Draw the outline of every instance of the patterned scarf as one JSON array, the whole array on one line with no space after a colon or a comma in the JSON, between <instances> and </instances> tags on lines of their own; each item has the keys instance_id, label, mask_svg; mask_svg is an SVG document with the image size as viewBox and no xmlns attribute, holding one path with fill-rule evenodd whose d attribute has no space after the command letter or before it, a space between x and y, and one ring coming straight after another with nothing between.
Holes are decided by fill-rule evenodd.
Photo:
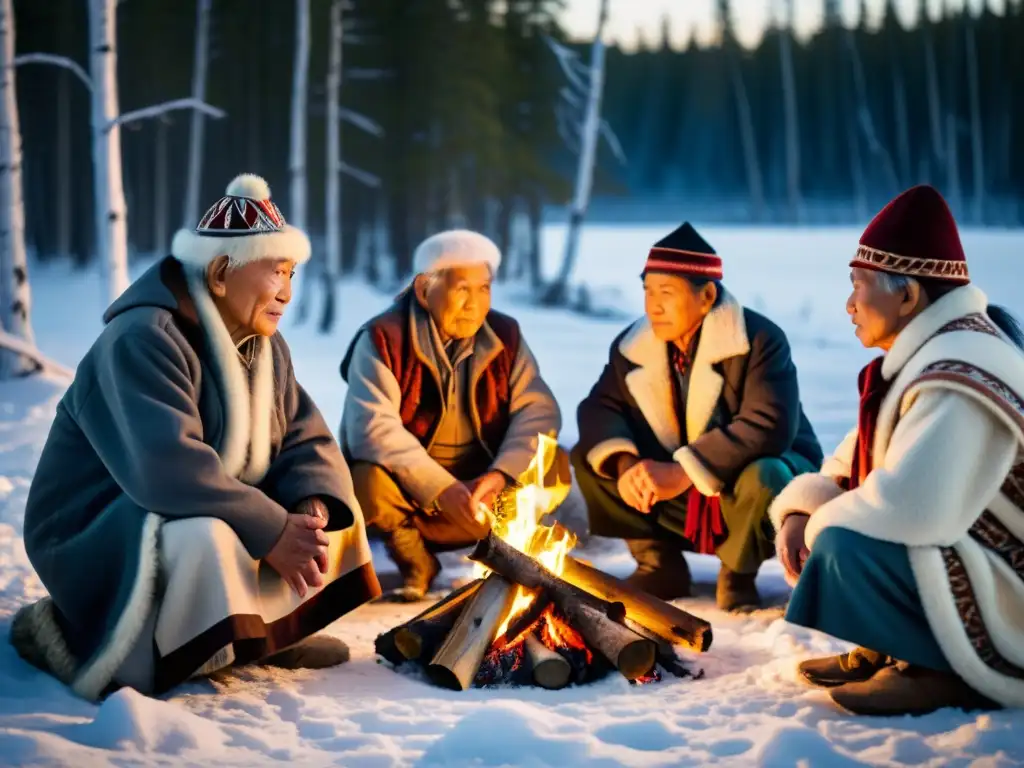
<instances>
[{"instance_id":1,"label":"patterned scarf","mask_svg":"<svg viewBox=\"0 0 1024 768\"><path fill-rule=\"evenodd\" d=\"M882 375L882 366L884 357L878 357L866 366L858 375L858 385L860 396L857 439L852 462L850 476L842 485L847 490L852 490L861 485L873 468L872 450L880 407L891 385Z\"/></svg>"},{"instance_id":2,"label":"patterned scarf","mask_svg":"<svg viewBox=\"0 0 1024 768\"><path fill-rule=\"evenodd\" d=\"M700 554L714 554L719 546L726 538L727 531L721 511L720 501L718 497L706 497L692 486L686 493L687 508L684 535L693 545L694 551ZM692 366L696 343L696 335L688 346L687 351L683 351L675 344L669 344L670 365L680 377L686 376Z\"/></svg>"}]
</instances>

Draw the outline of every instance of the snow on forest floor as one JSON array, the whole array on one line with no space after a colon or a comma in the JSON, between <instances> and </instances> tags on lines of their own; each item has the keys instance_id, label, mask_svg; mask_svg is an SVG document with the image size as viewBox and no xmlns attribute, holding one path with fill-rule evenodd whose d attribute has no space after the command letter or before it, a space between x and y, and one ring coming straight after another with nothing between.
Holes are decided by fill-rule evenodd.
<instances>
[{"instance_id":1,"label":"snow on forest floor","mask_svg":"<svg viewBox=\"0 0 1024 768\"><path fill-rule=\"evenodd\" d=\"M722 614L714 607L713 584L718 565L711 558L691 558L700 596L679 603L714 624L714 647L694 662L707 674L701 681L671 679L636 687L614 676L586 687L556 691L508 688L454 693L434 688L420 678L397 674L373 657L373 639L424 606L367 605L327 629L352 645L353 661L335 670L288 672L252 666L212 683L193 682L157 701L123 690L97 707L73 697L64 687L23 663L5 641L11 617L21 604L45 594L25 556L21 532L27 488L64 384L34 379L0 386L0 636L0 763L25 765L263 765L283 762L309 766L474 765L686 765L847 766L864 765L995 766L1024 765L1024 713L1010 712L970 715L946 710L924 718L859 719L839 714L824 693L798 683L794 665L801 659L845 650L842 642L784 623L781 606L788 591L775 560L763 567L758 584L774 607L743 617ZM799 371L804 405L827 451L854 422L856 372L871 356L854 339L843 306L848 289L847 264L858 234L855 230L708 229L705 234L725 259L726 283L741 301L770 315L788 331ZM515 313L564 411L564 444L576 438L574 411L606 360L608 344L624 323L526 307L515 289L503 287L496 293L495 306ZM35 328L40 346L50 357L74 366L100 328L102 290L97 277L54 266L33 270ZM298 376L335 427L345 392L336 368L357 325L387 304L390 297L354 283L340 289L340 326L324 337L307 327L286 326ZM599 303L634 315L643 309L638 274L648 245L664 232L656 228L587 228L577 275ZM1024 315L1024 278L1016 258L1024 249L1024 233L965 232L972 276L995 300ZM621 543L593 541L583 554L609 572L626 576L633 564ZM562 231L547 231L546 253L561 254ZM453 555L451 577L465 566ZM381 572L394 570L383 558L376 558Z\"/></svg>"}]
</instances>

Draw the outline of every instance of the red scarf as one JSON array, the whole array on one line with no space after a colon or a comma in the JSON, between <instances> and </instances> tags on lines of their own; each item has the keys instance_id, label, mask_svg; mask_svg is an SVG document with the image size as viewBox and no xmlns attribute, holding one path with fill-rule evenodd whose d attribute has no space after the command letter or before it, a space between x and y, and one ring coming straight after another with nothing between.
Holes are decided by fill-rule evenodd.
<instances>
[{"instance_id":1,"label":"red scarf","mask_svg":"<svg viewBox=\"0 0 1024 768\"><path fill-rule=\"evenodd\" d=\"M721 511L720 501L718 497L706 497L699 493L694 486L687 491L687 509L684 536L693 543L694 551L700 554L714 554L719 546L726 538L727 531Z\"/></svg>"},{"instance_id":2,"label":"red scarf","mask_svg":"<svg viewBox=\"0 0 1024 768\"><path fill-rule=\"evenodd\" d=\"M858 385L860 395L857 439L851 466L850 477L842 484L848 490L852 490L861 485L873 468L872 450L880 407L891 385L882 375L882 366L884 357L878 357L866 366L859 374Z\"/></svg>"}]
</instances>

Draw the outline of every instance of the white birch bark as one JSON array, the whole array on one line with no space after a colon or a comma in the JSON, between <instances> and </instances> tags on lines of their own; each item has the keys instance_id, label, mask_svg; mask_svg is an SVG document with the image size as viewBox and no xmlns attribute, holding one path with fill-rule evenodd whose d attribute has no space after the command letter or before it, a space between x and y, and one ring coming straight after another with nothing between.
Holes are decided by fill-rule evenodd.
<instances>
[{"instance_id":1,"label":"white birch bark","mask_svg":"<svg viewBox=\"0 0 1024 768\"><path fill-rule=\"evenodd\" d=\"M7 333L30 346L35 344L30 320L31 296L28 281L21 166L22 162L21 136L16 96L14 23L13 0L0 0L0 47L3 57L2 72L0 76L0 314L0 324ZM36 367L26 358L13 352L4 352L0 357L0 378L6 378L32 370Z\"/></svg>"},{"instance_id":2,"label":"white birch bark","mask_svg":"<svg viewBox=\"0 0 1024 768\"><path fill-rule=\"evenodd\" d=\"M288 221L300 229L306 229L306 158L308 75L310 48L310 0L296 0L296 32L291 111L290 160L290 204L291 210L287 212Z\"/></svg>"},{"instance_id":3,"label":"white birch bark","mask_svg":"<svg viewBox=\"0 0 1024 768\"><path fill-rule=\"evenodd\" d=\"M330 11L330 40L328 70L326 86L326 157L327 161L326 178L326 243L323 279L324 296L319 327L322 332L328 332L336 321L335 293L341 272L341 188L340 111L339 102L342 73L343 19L343 0L332 0Z\"/></svg>"},{"instance_id":4,"label":"white birch bark","mask_svg":"<svg viewBox=\"0 0 1024 768\"><path fill-rule=\"evenodd\" d=\"M202 163L205 145L204 141L205 115L201 110L193 110L191 115L189 160L184 218L183 227L188 228L195 228L199 221L200 196L202 176ZM209 48L209 29L212 0L198 0L195 39L192 90L192 98L198 102L205 102L205 97Z\"/></svg>"},{"instance_id":5,"label":"white birch bark","mask_svg":"<svg viewBox=\"0 0 1024 768\"><path fill-rule=\"evenodd\" d=\"M107 278L108 300L112 303L129 285L126 208L123 186L120 135L120 126L116 121L119 111L116 45L116 14L117 0L90 0L90 66L92 87L92 121L95 223L97 252Z\"/></svg>"},{"instance_id":6,"label":"white birch bark","mask_svg":"<svg viewBox=\"0 0 1024 768\"><path fill-rule=\"evenodd\" d=\"M327 163L326 178L326 225L325 274L331 289L341 273L341 187L340 111L339 99L342 75L343 15L343 0L332 0L330 12L330 36L329 59L326 89L326 132L327 136L326 157Z\"/></svg>"},{"instance_id":7,"label":"white birch bark","mask_svg":"<svg viewBox=\"0 0 1024 768\"><path fill-rule=\"evenodd\" d=\"M601 123L601 103L603 91L605 59L605 49L603 34L608 14L608 0L601 0L598 24L592 48L589 72L589 89L581 132L579 160L574 198L572 204L564 254L560 271L546 298L547 303L561 303L565 301L568 282L573 270L577 256L582 225L589 203L592 189L594 168Z\"/></svg>"}]
</instances>

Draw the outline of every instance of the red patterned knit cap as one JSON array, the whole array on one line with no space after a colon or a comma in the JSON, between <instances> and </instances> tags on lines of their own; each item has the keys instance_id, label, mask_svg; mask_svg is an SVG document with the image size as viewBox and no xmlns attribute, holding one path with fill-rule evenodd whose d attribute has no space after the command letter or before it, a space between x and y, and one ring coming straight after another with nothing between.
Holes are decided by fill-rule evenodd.
<instances>
[{"instance_id":1,"label":"red patterned knit cap","mask_svg":"<svg viewBox=\"0 0 1024 768\"><path fill-rule=\"evenodd\" d=\"M920 185L908 189L890 202L874 217L860 238L860 246L849 266L918 278L942 280L962 284L969 283L968 267L956 224L947 203L936 189L928 185Z\"/></svg>"}]
</instances>

